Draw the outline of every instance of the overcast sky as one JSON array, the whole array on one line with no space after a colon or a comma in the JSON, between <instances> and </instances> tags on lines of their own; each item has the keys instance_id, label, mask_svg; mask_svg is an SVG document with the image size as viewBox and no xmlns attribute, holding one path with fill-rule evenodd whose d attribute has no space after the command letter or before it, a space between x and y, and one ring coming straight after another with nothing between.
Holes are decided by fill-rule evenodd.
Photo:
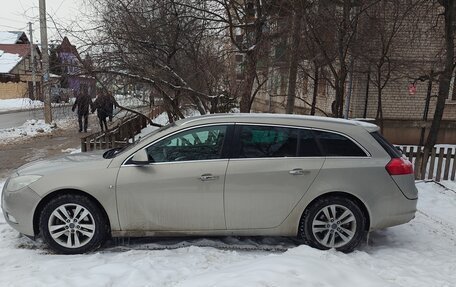
<instances>
[{"instance_id":1,"label":"overcast sky","mask_svg":"<svg viewBox=\"0 0 456 287\"><path fill-rule=\"evenodd\" d=\"M32 22L34 33L34 43L40 42L39 25L39 10L38 8L39 0L0 0L2 2L0 8L0 31L7 31L15 30L20 31L25 31L29 37L27 22ZM46 0L46 6L48 15L48 36L49 40L59 40L63 35L59 35L51 18L60 26L67 27L74 27L74 21L78 21L81 19L82 11L85 7L82 0Z\"/></svg>"}]
</instances>

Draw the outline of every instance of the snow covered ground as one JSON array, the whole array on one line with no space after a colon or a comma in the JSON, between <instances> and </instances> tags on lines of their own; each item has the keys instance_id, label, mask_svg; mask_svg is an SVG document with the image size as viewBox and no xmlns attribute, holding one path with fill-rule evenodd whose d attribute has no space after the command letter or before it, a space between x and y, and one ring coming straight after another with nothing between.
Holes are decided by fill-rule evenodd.
<instances>
[{"instance_id":1,"label":"snow covered ground","mask_svg":"<svg viewBox=\"0 0 456 287\"><path fill-rule=\"evenodd\" d=\"M43 120L39 120L31 119L33 120L28 120L22 125L18 127L14 127L5 129L0 129L0 143L9 143L16 142L22 140L26 138L33 137L41 134L42 135L50 133L56 128L66 128L70 126L74 123L74 119L68 118L60 119L51 124L46 124Z\"/></svg>"},{"instance_id":2,"label":"snow covered ground","mask_svg":"<svg viewBox=\"0 0 456 287\"><path fill-rule=\"evenodd\" d=\"M34 101L28 98L22 98L18 99L6 99L0 100L0 112L6 111L27 110L44 107L43 106L43 102L39 101Z\"/></svg>"},{"instance_id":3,"label":"snow covered ground","mask_svg":"<svg viewBox=\"0 0 456 287\"><path fill-rule=\"evenodd\" d=\"M417 182L420 197L416 219L407 224L372 233L369 244L350 254L345 254L334 251L320 251L304 246L298 246L295 241L284 238L220 238L123 240L92 254L67 256L49 254L41 244L22 237L5 223L4 217L0 216L0 286L259 286L336 286L365 287L369 286L438 287L456 287L456 183L447 181L441 185L431 182ZM288 251L239 250L256 247ZM171 243L175 249L159 249L162 245Z\"/></svg>"},{"instance_id":4,"label":"snow covered ground","mask_svg":"<svg viewBox=\"0 0 456 287\"><path fill-rule=\"evenodd\" d=\"M41 101L35 101L28 98L19 98L17 99L4 99L0 100L0 112L13 111L28 110L42 108L45 104ZM120 105L132 108L146 105L147 103L135 97L131 96L116 95L116 99ZM68 105L74 103L75 98L70 98L69 104L67 103L52 103L53 108L55 106Z\"/></svg>"}]
</instances>

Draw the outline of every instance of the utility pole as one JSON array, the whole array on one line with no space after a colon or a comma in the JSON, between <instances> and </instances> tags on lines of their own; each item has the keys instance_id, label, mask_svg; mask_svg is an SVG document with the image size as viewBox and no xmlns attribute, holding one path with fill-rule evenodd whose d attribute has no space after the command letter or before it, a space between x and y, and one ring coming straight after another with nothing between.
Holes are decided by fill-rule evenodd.
<instances>
[{"instance_id":1,"label":"utility pole","mask_svg":"<svg viewBox=\"0 0 456 287\"><path fill-rule=\"evenodd\" d=\"M43 88L44 108L45 122L49 124L52 122L52 115L50 95L49 74L49 65L48 42L47 33L46 10L46 4L45 0L39 0L40 27L41 41L42 54L43 82Z\"/></svg>"},{"instance_id":2,"label":"utility pole","mask_svg":"<svg viewBox=\"0 0 456 287\"><path fill-rule=\"evenodd\" d=\"M30 38L31 58L31 64L33 89L32 94L32 98L33 100L37 100L36 93L36 75L35 56L35 52L33 40L33 35L32 24L33 23L29 22L29 30Z\"/></svg>"}]
</instances>

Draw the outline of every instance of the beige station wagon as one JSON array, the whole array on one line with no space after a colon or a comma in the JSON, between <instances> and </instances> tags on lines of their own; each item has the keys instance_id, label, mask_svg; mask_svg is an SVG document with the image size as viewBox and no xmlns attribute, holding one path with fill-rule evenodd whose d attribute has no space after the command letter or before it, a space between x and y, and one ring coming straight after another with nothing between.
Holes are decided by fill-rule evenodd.
<instances>
[{"instance_id":1,"label":"beige station wagon","mask_svg":"<svg viewBox=\"0 0 456 287\"><path fill-rule=\"evenodd\" d=\"M377 126L357 121L305 116L260 114L218 114L183 119L151 133L135 144L101 153L83 153L30 163L19 168L5 183L2 198L3 213L8 223L21 233L33 238L40 235L53 251L69 254L88 252L97 248L110 236L295 236L311 246L321 249L335 248L345 252L352 251L370 231L409 222L415 216L417 196L412 166L397 150L382 137Z\"/></svg>"}]
</instances>

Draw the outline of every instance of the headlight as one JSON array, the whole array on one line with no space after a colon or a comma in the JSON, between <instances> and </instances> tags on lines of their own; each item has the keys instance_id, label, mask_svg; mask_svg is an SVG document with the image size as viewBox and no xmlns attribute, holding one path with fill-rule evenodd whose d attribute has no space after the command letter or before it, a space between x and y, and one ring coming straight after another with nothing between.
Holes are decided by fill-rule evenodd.
<instances>
[{"instance_id":1,"label":"headlight","mask_svg":"<svg viewBox=\"0 0 456 287\"><path fill-rule=\"evenodd\" d=\"M8 182L7 183L6 190L10 192L13 192L23 188L27 186L40 179L43 176L37 175L23 175L25 176L21 176L10 178Z\"/></svg>"}]
</instances>

